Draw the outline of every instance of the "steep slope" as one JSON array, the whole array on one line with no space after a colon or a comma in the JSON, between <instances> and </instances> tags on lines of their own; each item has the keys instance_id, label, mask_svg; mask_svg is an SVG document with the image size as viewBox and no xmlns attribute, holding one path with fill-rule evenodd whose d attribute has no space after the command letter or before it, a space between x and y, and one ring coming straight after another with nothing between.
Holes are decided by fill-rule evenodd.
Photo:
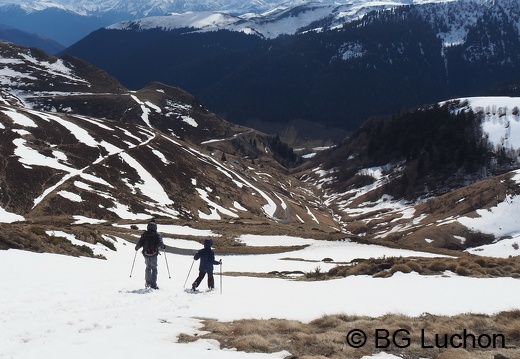
<instances>
[{"instance_id":1,"label":"steep slope","mask_svg":"<svg viewBox=\"0 0 520 359\"><path fill-rule=\"evenodd\" d=\"M15 224L3 227L5 234L0 237L1 248L30 248L34 250L48 250L49 242L63 252L60 242L40 238L49 223L78 231L84 238L98 241L113 230L110 223L143 221L155 215L161 223L176 223L221 234L229 252L251 251L235 241L246 225L250 234L282 233L330 240L346 237L365 242L432 250L461 250L520 236L514 225L497 236L471 221L476 217L486 215L498 224L504 210L515 210L519 188L518 174L518 99L480 98L445 103L368 121L341 146L316 156L291 172L274 160L275 154L287 152L280 142L254 130L228 123L210 112L189 93L155 82L139 91L128 91L99 69L73 58L56 58L30 49L4 45L0 80L5 86L0 107L1 165L0 180L2 221Z\"/></svg>"},{"instance_id":2,"label":"steep slope","mask_svg":"<svg viewBox=\"0 0 520 359\"><path fill-rule=\"evenodd\" d=\"M251 129L233 125L212 114L186 92L157 83L136 92L129 92L106 74L88 64L72 58L60 59L29 49L3 43L1 48L4 68L0 73L0 80L5 86L0 107L1 176L0 181L2 222L25 221L32 223L58 222L67 225L85 220L106 223L155 217L163 220L212 226L216 223L245 222L284 227L286 231L307 227L334 234L335 222L310 187L285 174L286 170L273 159L270 137ZM220 229L232 238L233 227Z\"/></svg>"},{"instance_id":3,"label":"steep slope","mask_svg":"<svg viewBox=\"0 0 520 359\"><path fill-rule=\"evenodd\" d=\"M144 125L156 128L179 137L198 142L220 138L231 138L239 133L250 132L252 129L236 126L223 120L209 111L196 98L182 90L154 82L139 91L129 91L110 75L86 62L70 56L54 57L34 48L26 48L6 43L0 43L1 60L0 81L5 91L14 95L28 107L51 112L60 112L91 116ZM250 155L254 158L263 151L253 151Z\"/></svg>"},{"instance_id":4,"label":"steep slope","mask_svg":"<svg viewBox=\"0 0 520 359\"><path fill-rule=\"evenodd\" d=\"M519 98L484 97L458 100L368 121L347 140L333 149L318 154L301 168L298 175L301 180L314 183L324 190L324 203L339 217L344 230L364 241L374 241L421 248L425 246L448 248L459 250L497 242L503 239L516 238L520 235L520 221L503 214L505 210L515 212L520 191L518 174L520 141ZM503 220L510 222L508 228L519 228L496 237L490 228L478 225L478 217L489 216L494 229Z\"/></svg>"}]
</instances>

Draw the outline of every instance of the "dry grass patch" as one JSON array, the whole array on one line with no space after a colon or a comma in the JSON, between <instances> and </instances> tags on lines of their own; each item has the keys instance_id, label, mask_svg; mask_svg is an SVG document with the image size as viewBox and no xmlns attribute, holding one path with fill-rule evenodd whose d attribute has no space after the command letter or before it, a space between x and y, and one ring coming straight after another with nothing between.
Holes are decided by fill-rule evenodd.
<instances>
[{"instance_id":1,"label":"dry grass patch","mask_svg":"<svg viewBox=\"0 0 520 359\"><path fill-rule=\"evenodd\" d=\"M423 275L437 275L450 271L462 276L481 277L507 277L520 278L520 257L500 258L483 257L472 255L466 255L456 258L447 257L427 258L418 257L416 258L393 257L377 258L372 258L364 260L359 259L353 262L349 265L338 266L321 275L321 279L327 279L337 277L344 277L354 275L370 275L376 277L389 277L398 272L409 273L413 271ZM313 277L310 273L306 277Z\"/></svg>"},{"instance_id":2,"label":"dry grass patch","mask_svg":"<svg viewBox=\"0 0 520 359\"><path fill-rule=\"evenodd\" d=\"M105 258L101 256L95 256L91 248L86 245L76 245L66 238L60 236L47 234L48 229L56 230L56 227L49 227L42 225L31 225L14 223L12 224L0 224L0 250L14 249L30 251L40 253L55 253L65 255ZM95 231L74 232L69 228L62 228L66 232L72 232L77 235L80 234L82 240L88 243L95 243L100 242L111 249L115 249L111 243L103 239L101 235Z\"/></svg>"},{"instance_id":3,"label":"dry grass patch","mask_svg":"<svg viewBox=\"0 0 520 359\"><path fill-rule=\"evenodd\" d=\"M308 323L304 323L292 320L277 319L261 320L247 319L230 322L220 322L212 320L205 320L203 330L207 335L191 335L183 334L178 337L179 342L190 342L202 338L219 340L222 347L246 352L271 353L286 350L292 354L291 358L345 358L354 359L384 351L405 358L419 358L452 359L463 358L488 359L500 355L510 359L520 359L520 310L499 313L492 316L476 314L464 314L451 317L426 314L416 317L395 314L391 314L375 318L363 316L333 315L321 317ZM467 339L465 347L454 347L446 344L445 336L463 335L464 331L474 337L500 335L505 338L505 348L499 340L494 348L483 341L483 345L473 345L471 339ZM367 344L361 348L353 348L346 343L347 334L354 329L363 330L367 335ZM382 337L384 332L397 333L396 340L388 345ZM456 336L453 344L463 343Z\"/></svg>"}]
</instances>

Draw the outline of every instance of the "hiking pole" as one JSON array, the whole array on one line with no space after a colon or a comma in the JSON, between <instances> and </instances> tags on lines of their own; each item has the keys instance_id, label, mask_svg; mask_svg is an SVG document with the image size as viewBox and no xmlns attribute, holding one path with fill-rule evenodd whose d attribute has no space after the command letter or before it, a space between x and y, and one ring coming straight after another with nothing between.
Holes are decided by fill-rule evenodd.
<instances>
[{"instance_id":1,"label":"hiking pole","mask_svg":"<svg viewBox=\"0 0 520 359\"><path fill-rule=\"evenodd\" d=\"M165 248L163 248L163 252L165 257L166 264L169 277L170 280L171 278L171 277L170 273L167 259L166 255Z\"/></svg>"},{"instance_id":2,"label":"hiking pole","mask_svg":"<svg viewBox=\"0 0 520 359\"><path fill-rule=\"evenodd\" d=\"M186 278L186 280L184 284L183 288L185 288L187 282L193 266L195 260L194 258L190 267L190 269Z\"/></svg>"},{"instance_id":3,"label":"hiking pole","mask_svg":"<svg viewBox=\"0 0 520 359\"><path fill-rule=\"evenodd\" d=\"M132 274L136 258L137 252L137 251L136 249L133 262L130 274L130 279L132 276Z\"/></svg>"},{"instance_id":4,"label":"hiking pole","mask_svg":"<svg viewBox=\"0 0 520 359\"><path fill-rule=\"evenodd\" d=\"M222 294L222 260L220 260L220 294Z\"/></svg>"}]
</instances>

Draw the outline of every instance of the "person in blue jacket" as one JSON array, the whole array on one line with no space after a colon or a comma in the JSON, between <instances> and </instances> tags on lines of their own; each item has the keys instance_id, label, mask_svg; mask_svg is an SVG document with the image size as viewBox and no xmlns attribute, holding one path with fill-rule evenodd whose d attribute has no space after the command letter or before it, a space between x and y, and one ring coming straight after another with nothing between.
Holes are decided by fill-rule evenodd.
<instances>
[{"instance_id":1,"label":"person in blue jacket","mask_svg":"<svg viewBox=\"0 0 520 359\"><path fill-rule=\"evenodd\" d=\"M194 260L200 260L199 269L199 275L195 281L192 285L192 290L196 290L204 278L207 273L208 276L208 286L210 290L214 289L214 277L213 273L214 269L214 265L222 264L222 261L216 261L214 252L212 249L212 240L207 238L204 242L204 248L198 251L194 256Z\"/></svg>"}]
</instances>

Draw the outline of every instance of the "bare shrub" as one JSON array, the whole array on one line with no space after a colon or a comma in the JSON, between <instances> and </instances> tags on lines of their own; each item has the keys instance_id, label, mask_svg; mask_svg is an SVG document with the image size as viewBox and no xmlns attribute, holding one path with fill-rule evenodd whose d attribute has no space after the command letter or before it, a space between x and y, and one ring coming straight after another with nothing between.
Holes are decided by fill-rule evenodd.
<instances>
[{"instance_id":1,"label":"bare shrub","mask_svg":"<svg viewBox=\"0 0 520 359\"><path fill-rule=\"evenodd\" d=\"M472 265L474 263L468 258L460 258L458 261L459 265L464 267L468 267Z\"/></svg>"},{"instance_id":2,"label":"bare shrub","mask_svg":"<svg viewBox=\"0 0 520 359\"><path fill-rule=\"evenodd\" d=\"M270 330L275 332L282 333L292 333L297 331L302 329L301 328L302 324L299 322L294 320L276 319L271 319L270 322Z\"/></svg>"},{"instance_id":3,"label":"bare shrub","mask_svg":"<svg viewBox=\"0 0 520 359\"><path fill-rule=\"evenodd\" d=\"M520 345L520 310L513 310L511 311L504 311L500 312L497 316L499 318L499 322L503 327L503 331L505 335L509 338L515 339Z\"/></svg>"},{"instance_id":4,"label":"bare shrub","mask_svg":"<svg viewBox=\"0 0 520 359\"><path fill-rule=\"evenodd\" d=\"M449 349L442 352L437 356L436 355L436 359L473 359L473 356L467 351L463 349Z\"/></svg>"},{"instance_id":5,"label":"bare shrub","mask_svg":"<svg viewBox=\"0 0 520 359\"><path fill-rule=\"evenodd\" d=\"M454 272L456 271L458 265L457 260L453 259L446 259L445 262L445 270L448 270Z\"/></svg>"},{"instance_id":6,"label":"bare shrub","mask_svg":"<svg viewBox=\"0 0 520 359\"><path fill-rule=\"evenodd\" d=\"M405 263L411 270L418 273L422 273L423 269L423 268L420 263L419 263L416 261L409 261Z\"/></svg>"},{"instance_id":7,"label":"bare shrub","mask_svg":"<svg viewBox=\"0 0 520 359\"><path fill-rule=\"evenodd\" d=\"M237 349L241 351L250 352L269 352L271 347L269 341L262 336L255 334L243 336L235 343Z\"/></svg>"},{"instance_id":8,"label":"bare shrub","mask_svg":"<svg viewBox=\"0 0 520 359\"><path fill-rule=\"evenodd\" d=\"M255 320L249 320L245 319L247 320L242 320L234 322L233 326L230 327L231 331L236 335L245 336L261 334L263 327L258 326Z\"/></svg>"},{"instance_id":9,"label":"bare shrub","mask_svg":"<svg viewBox=\"0 0 520 359\"><path fill-rule=\"evenodd\" d=\"M370 266L367 262L363 262L355 266L349 268L348 273L351 275L365 275L370 273L370 269L369 271Z\"/></svg>"},{"instance_id":10,"label":"bare shrub","mask_svg":"<svg viewBox=\"0 0 520 359\"><path fill-rule=\"evenodd\" d=\"M333 328L337 327L343 323L343 322L339 317L335 316L324 316L311 322L310 324L317 327L321 329Z\"/></svg>"},{"instance_id":11,"label":"bare shrub","mask_svg":"<svg viewBox=\"0 0 520 359\"><path fill-rule=\"evenodd\" d=\"M499 270L492 268L494 269L489 269L487 272L488 275L494 277L500 277L501 275L499 271Z\"/></svg>"},{"instance_id":12,"label":"bare shrub","mask_svg":"<svg viewBox=\"0 0 520 359\"><path fill-rule=\"evenodd\" d=\"M487 259L484 257L479 257L475 259L474 262L475 263L482 267L486 267L487 265Z\"/></svg>"},{"instance_id":13,"label":"bare shrub","mask_svg":"<svg viewBox=\"0 0 520 359\"><path fill-rule=\"evenodd\" d=\"M465 267L460 265L459 264L455 270L455 273L462 276L469 276L471 273L471 271Z\"/></svg>"},{"instance_id":14,"label":"bare shrub","mask_svg":"<svg viewBox=\"0 0 520 359\"><path fill-rule=\"evenodd\" d=\"M314 271L313 271L306 273L305 272L305 277L309 279L313 279L317 280L321 279L324 274L321 270L321 267L317 266L318 267L315 267Z\"/></svg>"},{"instance_id":15,"label":"bare shrub","mask_svg":"<svg viewBox=\"0 0 520 359\"><path fill-rule=\"evenodd\" d=\"M374 278L388 278L392 276L392 273L389 271L384 270L386 271L381 271L373 275Z\"/></svg>"},{"instance_id":16,"label":"bare shrub","mask_svg":"<svg viewBox=\"0 0 520 359\"><path fill-rule=\"evenodd\" d=\"M429 269L435 272L441 272L445 270L445 264L443 259L437 259L431 262L428 266Z\"/></svg>"},{"instance_id":17,"label":"bare shrub","mask_svg":"<svg viewBox=\"0 0 520 359\"><path fill-rule=\"evenodd\" d=\"M412 270L408 265L403 263L404 264L399 263L401 264L396 264L391 267L390 272L393 274L397 272L408 273L410 273Z\"/></svg>"},{"instance_id":18,"label":"bare shrub","mask_svg":"<svg viewBox=\"0 0 520 359\"><path fill-rule=\"evenodd\" d=\"M208 331L216 333L225 333L232 330L229 323L225 323L218 321L208 321L206 325Z\"/></svg>"}]
</instances>

